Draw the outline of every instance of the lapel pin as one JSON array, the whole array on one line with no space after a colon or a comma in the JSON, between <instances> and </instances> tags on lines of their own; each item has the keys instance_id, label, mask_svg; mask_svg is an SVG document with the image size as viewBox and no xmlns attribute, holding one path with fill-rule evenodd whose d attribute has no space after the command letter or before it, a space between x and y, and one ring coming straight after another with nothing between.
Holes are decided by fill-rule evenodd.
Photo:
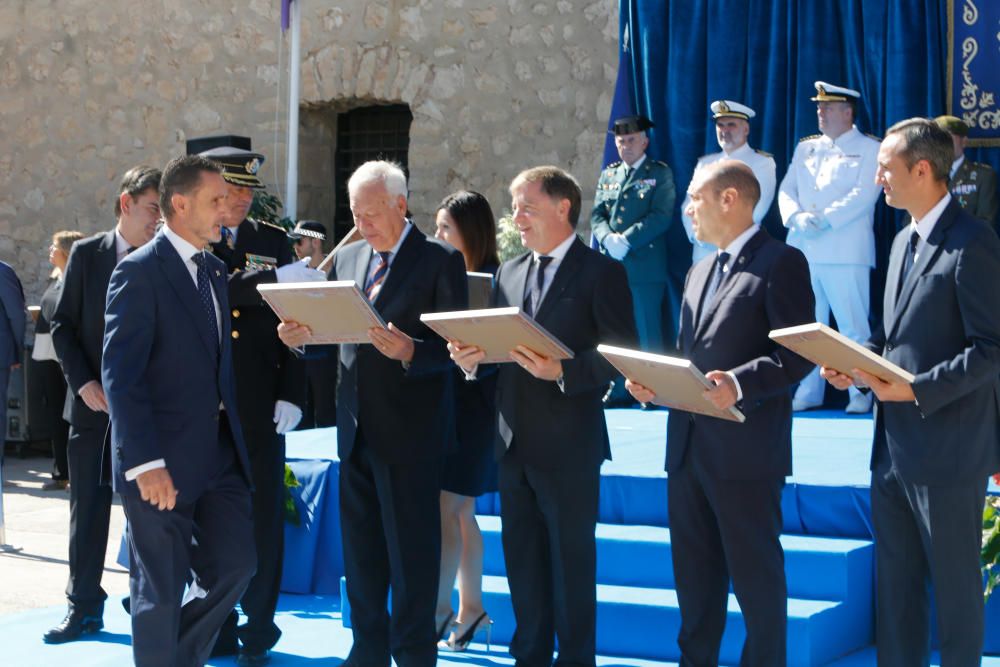
<instances>
[{"instance_id":1,"label":"lapel pin","mask_svg":"<svg viewBox=\"0 0 1000 667\"><path fill-rule=\"evenodd\" d=\"M743 264L745 263L746 259L745 257L741 256L738 260L738 264L742 265Z\"/></svg>"},{"instance_id":2,"label":"lapel pin","mask_svg":"<svg viewBox=\"0 0 1000 667\"><path fill-rule=\"evenodd\" d=\"M217 269L215 272L215 273L217 277L221 277L221 272Z\"/></svg>"}]
</instances>

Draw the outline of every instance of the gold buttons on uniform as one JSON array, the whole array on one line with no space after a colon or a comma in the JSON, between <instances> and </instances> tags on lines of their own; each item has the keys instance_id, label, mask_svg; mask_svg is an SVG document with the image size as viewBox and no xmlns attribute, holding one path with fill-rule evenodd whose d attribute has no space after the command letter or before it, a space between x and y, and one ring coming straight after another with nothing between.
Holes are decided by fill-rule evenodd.
<instances>
[{"instance_id":1,"label":"gold buttons on uniform","mask_svg":"<svg viewBox=\"0 0 1000 667\"><path fill-rule=\"evenodd\" d=\"M233 309L232 312L232 317L235 318L239 318L240 316L240 311L237 309Z\"/></svg>"},{"instance_id":2,"label":"gold buttons on uniform","mask_svg":"<svg viewBox=\"0 0 1000 667\"><path fill-rule=\"evenodd\" d=\"M240 336L239 331L233 330L231 333L231 337L234 339L238 339Z\"/></svg>"}]
</instances>

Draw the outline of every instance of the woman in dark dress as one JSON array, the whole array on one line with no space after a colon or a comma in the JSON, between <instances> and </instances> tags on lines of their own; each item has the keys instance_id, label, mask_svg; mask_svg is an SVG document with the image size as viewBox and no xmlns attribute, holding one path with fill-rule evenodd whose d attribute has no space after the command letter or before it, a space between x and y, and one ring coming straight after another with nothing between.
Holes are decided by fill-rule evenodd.
<instances>
[{"instance_id":1,"label":"woman in dark dress","mask_svg":"<svg viewBox=\"0 0 1000 667\"><path fill-rule=\"evenodd\" d=\"M40 313L35 323L32 359L39 362L37 367L46 419L51 423L51 439L54 461L52 480L43 485L43 490L60 490L68 487L67 445L69 424L61 417L66 396L66 383L52 343L50 325L62 288L62 274L66 266L72 245L84 236L78 231L60 231L53 235L48 258L53 270L50 276L51 280L40 300Z\"/></svg>"},{"instance_id":2,"label":"woman in dark dress","mask_svg":"<svg viewBox=\"0 0 1000 667\"><path fill-rule=\"evenodd\" d=\"M488 643L491 620L482 606L483 541L475 516L475 497L497 490L497 470L493 452L496 429L495 400L496 375L483 377L474 382L466 381L461 369L456 368L456 410L457 446L446 456L442 478L441 507L442 537L440 583L436 618L441 647L462 652L480 630L486 630ZM436 237L448 243L463 253L467 271L495 274L499 264L496 247L495 219L485 196L475 192L460 191L446 197L439 206L436 218ZM459 607L456 615L451 606L451 595L458 575Z\"/></svg>"}]
</instances>

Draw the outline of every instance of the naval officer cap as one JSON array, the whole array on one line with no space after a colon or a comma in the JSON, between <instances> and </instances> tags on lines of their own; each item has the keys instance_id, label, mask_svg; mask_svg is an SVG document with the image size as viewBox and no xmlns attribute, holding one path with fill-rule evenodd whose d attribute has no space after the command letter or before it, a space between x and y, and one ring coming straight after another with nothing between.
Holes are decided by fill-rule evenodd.
<instances>
[{"instance_id":1,"label":"naval officer cap","mask_svg":"<svg viewBox=\"0 0 1000 667\"><path fill-rule=\"evenodd\" d=\"M656 126L651 121L642 115L633 115L619 118L614 121L613 126L612 133L616 135L623 135L632 134L645 131Z\"/></svg>"},{"instance_id":2,"label":"naval officer cap","mask_svg":"<svg viewBox=\"0 0 1000 667\"><path fill-rule=\"evenodd\" d=\"M304 237L309 238L314 238L325 242L326 236L326 228L321 222L314 220L302 220L297 223L294 229L286 234L292 239L297 240Z\"/></svg>"},{"instance_id":3,"label":"naval officer cap","mask_svg":"<svg viewBox=\"0 0 1000 667\"><path fill-rule=\"evenodd\" d=\"M860 92L846 87L838 86L821 81L816 81L814 85L816 89L816 96L812 97L810 101L819 102L844 102L855 103L860 100Z\"/></svg>"},{"instance_id":4,"label":"naval officer cap","mask_svg":"<svg viewBox=\"0 0 1000 667\"><path fill-rule=\"evenodd\" d=\"M726 118L728 117L749 120L755 117L755 111L748 106L729 100L717 100L712 103L710 107L713 115L713 119Z\"/></svg>"},{"instance_id":5,"label":"naval officer cap","mask_svg":"<svg viewBox=\"0 0 1000 667\"><path fill-rule=\"evenodd\" d=\"M187 140L187 154L197 154L218 163L223 167L223 179L232 185L264 190L265 186L257 174L265 160L264 155L251 151L251 142L249 138L235 135L221 135L210 137L204 137Z\"/></svg>"},{"instance_id":6,"label":"naval officer cap","mask_svg":"<svg viewBox=\"0 0 1000 667\"><path fill-rule=\"evenodd\" d=\"M968 124L958 117L951 115L943 115L934 119L935 123L941 128L954 135L964 137L968 136L969 130Z\"/></svg>"}]
</instances>

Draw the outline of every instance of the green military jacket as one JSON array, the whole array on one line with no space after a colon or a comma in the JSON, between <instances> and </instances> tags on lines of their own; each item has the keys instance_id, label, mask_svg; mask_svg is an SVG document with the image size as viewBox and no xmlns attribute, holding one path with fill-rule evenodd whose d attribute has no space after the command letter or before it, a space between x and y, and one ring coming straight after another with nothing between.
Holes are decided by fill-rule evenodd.
<instances>
[{"instance_id":1,"label":"green military jacket","mask_svg":"<svg viewBox=\"0 0 1000 667\"><path fill-rule=\"evenodd\" d=\"M996 224L997 215L1000 204L998 197L996 172L988 165L965 159L949 182L949 189L952 195L965 210L972 215L992 225Z\"/></svg>"},{"instance_id":2,"label":"green military jacket","mask_svg":"<svg viewBox=\"0 0 1000 667\"><path fill-rule=\"evenodd\" d=\"M604 237L612 233L622 233L631 247L623 261L630 283L667 282L667 254L665 233L672 221L675 198L675 187L671 169L667 164L648 157L626 177L626 166L621 162L612 163L602 171L598 183L591 219L592 233L600 245L601 252L607 254L603 244Z\"/></svg>"}]
</instances>

